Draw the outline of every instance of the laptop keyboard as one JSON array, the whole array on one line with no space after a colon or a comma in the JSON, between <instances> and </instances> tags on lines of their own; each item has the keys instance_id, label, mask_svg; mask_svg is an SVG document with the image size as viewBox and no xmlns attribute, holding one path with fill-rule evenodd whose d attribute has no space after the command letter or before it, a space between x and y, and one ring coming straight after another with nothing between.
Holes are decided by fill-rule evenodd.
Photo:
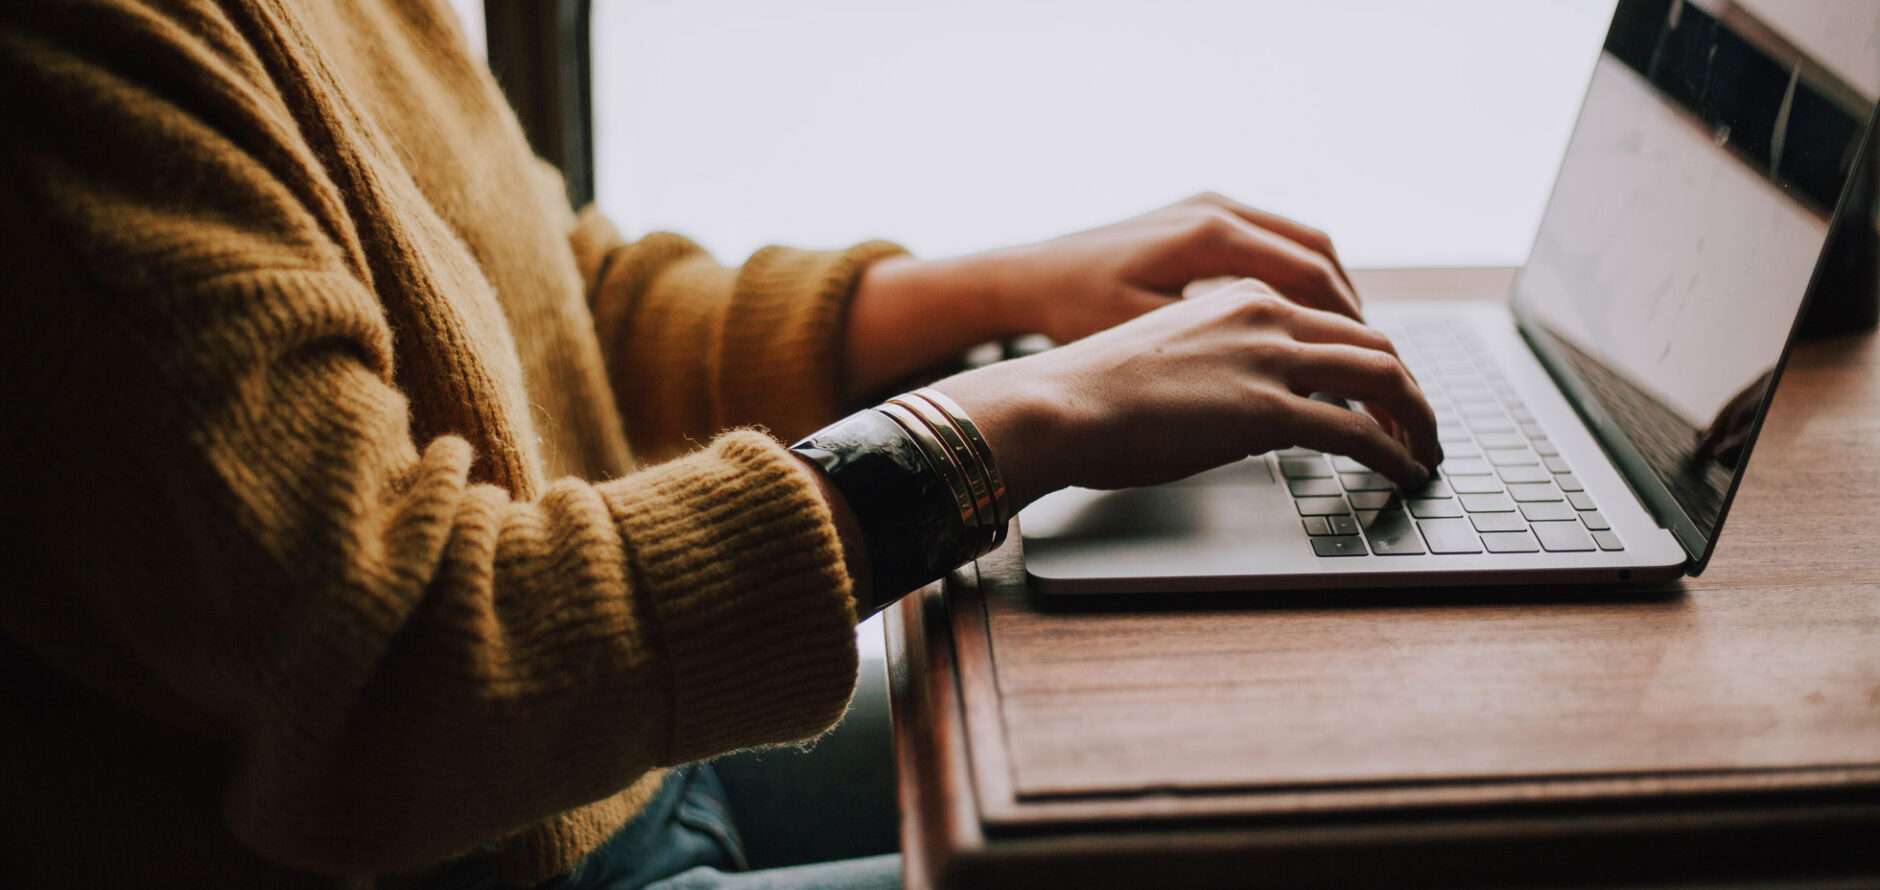
<instances>
[{"instance_id":1,"label":"laptop keyboard","mask_svg":"<svg viewBox=\"0 0 1880 890\"><path fill-rule=\"evenodd\" d=\"M1527 409L1476 335L1465 327L1431 319L1395 327L1381 326L1421 385L1435 413L1446 460L1424 488L1406 492L1354 460L1302 449L1277 452L1278 469L1293 497L1306 536L1318 557L1339 557L1617 551L1624 546L1534 416Z\"/></svg>"}]
</instances>

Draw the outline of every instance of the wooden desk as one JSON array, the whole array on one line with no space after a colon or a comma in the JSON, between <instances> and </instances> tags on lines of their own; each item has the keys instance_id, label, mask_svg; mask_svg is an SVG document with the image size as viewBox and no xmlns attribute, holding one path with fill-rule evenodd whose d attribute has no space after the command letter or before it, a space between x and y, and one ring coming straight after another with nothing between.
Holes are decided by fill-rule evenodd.
<instances>
[{"instance_id":1,"label":"wooden desk","mask_svg":"<svg viewBox=\"0 0 1880 890\"><path fill-rule=\"evenodd\" d=\"M1880 345L1866 335L1805 344L1793 357L1710 569L1699 579L1616 597L1598 591L1497 589L1411 593L1366 602L1324 593L1258 609L1232 597L1176 597L1102 611L1044 612L1028 597L1017 541L899 605L887 626L909 887L1187 887L1265 884L1447 885L1669 883L1721 878L1758 885L1880 886ZM1510 278L1505 269L1366 273L1359 284L1368 297L1502 296Z\"/></svg>"}]
</instances>

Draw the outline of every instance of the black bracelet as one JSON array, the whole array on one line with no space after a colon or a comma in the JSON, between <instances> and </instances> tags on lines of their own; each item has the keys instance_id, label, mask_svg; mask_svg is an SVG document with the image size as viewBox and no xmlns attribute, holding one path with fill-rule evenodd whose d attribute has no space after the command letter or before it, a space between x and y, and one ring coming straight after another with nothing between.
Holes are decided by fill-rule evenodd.
<instances>
[{"instance_id":1,"label":"black bracelet","mask_svg":"<svg viewBox=\"0 0 1880 890\"><path fill-rule=\"evenodd\" d=\"M792 451L817 464L844 498L858 521L869 557L874 601L871 612L938 578L971 557L962 538L965 531L951 489L914 440L899 424L872 408L846 417L791 446Z\"/></svg>"}]
</instances>

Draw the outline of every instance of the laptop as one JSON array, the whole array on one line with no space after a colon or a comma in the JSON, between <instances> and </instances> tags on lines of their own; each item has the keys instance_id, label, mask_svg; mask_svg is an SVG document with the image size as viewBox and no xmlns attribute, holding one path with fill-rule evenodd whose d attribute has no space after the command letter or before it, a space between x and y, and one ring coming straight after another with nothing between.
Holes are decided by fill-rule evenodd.
<instances>
[{"instance_id":1,"label":"laptop","mask_svg":"<svg viewBox=\"0 0 1880 890\"><path fill-rule=\"evenodd\" d=\"M1366 320L1389 334L1435 407L1446 458L1429 486L1408 492L1349 459L1296 449L1256 456L1169 485L1117 491L1065 490L1039 500L1019 516L1027 572L1040 594L1536 583L1643 582L1700 573L1710 557L1809 295L1820 280L1824 246L1842 224L1852 237L1873 237L1872 211L1849 186L1865 161L1880 82L1880 3L1849 0L1622 0L1618 5L1534 244L1508 304L1378 304Z\"/></svg>"}]
</instances>

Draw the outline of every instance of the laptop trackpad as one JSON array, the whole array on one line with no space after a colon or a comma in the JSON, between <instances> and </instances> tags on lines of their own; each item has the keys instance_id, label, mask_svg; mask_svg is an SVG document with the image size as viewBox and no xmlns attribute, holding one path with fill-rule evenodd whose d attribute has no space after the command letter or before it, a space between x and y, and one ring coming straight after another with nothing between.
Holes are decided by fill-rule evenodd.
<instances>
[{"instance_id":1,"label":"laptop trackpad","mask_svg":"<svg viewBox=\"0 0 1880 890\"><path fill-rule=\"evenodd\" d=\"M1227 536L1245 539L1245 534L1255 531L1262 517L1258 505L1276 485L1268 461L1256 456L1165 485L1110 491L1070 489L1047 496L1024 511L1021 526L1026 539L1058 539L1082 541L1142 541Z\"/></svg>"}]
</instances>

